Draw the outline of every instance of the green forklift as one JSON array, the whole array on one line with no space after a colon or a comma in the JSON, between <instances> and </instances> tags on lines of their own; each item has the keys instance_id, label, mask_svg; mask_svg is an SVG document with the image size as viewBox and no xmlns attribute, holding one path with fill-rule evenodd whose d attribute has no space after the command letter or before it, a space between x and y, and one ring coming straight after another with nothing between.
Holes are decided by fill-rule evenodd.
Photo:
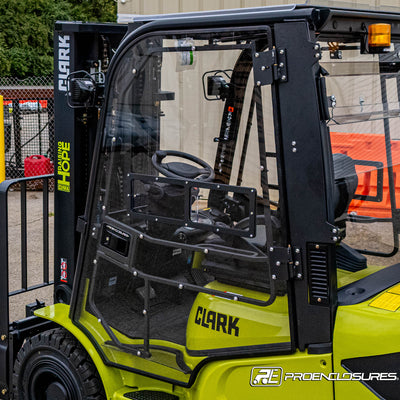
<instances>
[{"instance_id":1,"label":"green forklift","mask_svg":"<svg viewBox=\"0 0 400 400\"><path fill-rule=\"evenodd\" d=\"M400 384L400 241L400 13L303 5L280 6L138 17L128 27L61 22L56 25L55 74L56 129L54 305L45 306L40 301L27 307L27 318L9 322L9 305L6 214L8 188L17 183L23 188L29 177L0 184L1 232L1 303L6 315L0 323L0 398L20 400L135 400L350 399L399 399ZM92 48L103 48L99 56Z\"/></svg>"}]
</instances>

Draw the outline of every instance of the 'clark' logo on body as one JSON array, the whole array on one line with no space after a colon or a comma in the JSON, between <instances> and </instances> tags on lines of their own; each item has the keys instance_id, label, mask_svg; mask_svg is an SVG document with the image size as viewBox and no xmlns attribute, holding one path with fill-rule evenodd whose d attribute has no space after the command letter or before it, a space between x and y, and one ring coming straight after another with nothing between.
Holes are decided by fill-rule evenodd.
<instances>
[{"instance_id":1,"label":"'clark' logo on body","mask_svg":"<svg viewBox=\"0 0 400 400\"><path fill-rule=\"evenodd\" d=\"M209 310L200 306L197 309L194 322L199 325L216 331L231 335L239 336L239 328L238 326L239 318Z\"/></svg>"}]
</instances>

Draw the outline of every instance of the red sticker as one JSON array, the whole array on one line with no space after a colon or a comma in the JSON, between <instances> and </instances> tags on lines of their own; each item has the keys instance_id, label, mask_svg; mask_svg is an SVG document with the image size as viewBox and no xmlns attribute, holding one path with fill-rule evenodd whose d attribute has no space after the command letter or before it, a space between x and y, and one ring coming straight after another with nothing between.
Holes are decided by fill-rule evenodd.
<instances>
[{"instance_id":1,"label":"red sticker","mask_svg":"<svg viewBox=\"0 0 400 400\"><path fill-rule=\"evenodd\" d=\"M61 270L60 281L63 282L68 282L67 277L67 259L63 258L61 258Z\"/></svg>"},{"instance_id":2,"label":"red sticker","mask_svg":"<svg viewBox=\"0 0 400 400\"><path fill-rule=\"evenodd\" d=\"M232 106L228 107L228 111L232 113L234 112L234 107L230 107Z\"/></svg>"}]
</instances>

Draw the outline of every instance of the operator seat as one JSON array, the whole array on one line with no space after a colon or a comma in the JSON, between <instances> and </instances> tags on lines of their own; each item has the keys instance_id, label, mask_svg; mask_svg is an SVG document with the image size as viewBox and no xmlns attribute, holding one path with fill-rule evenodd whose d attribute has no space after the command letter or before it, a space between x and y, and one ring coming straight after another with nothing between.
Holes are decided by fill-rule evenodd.
<instances>
[{"instance_id":1,"label":"operator seat","mask_svg":"<svg viewBox=\"0 0 400 400\"><path fill-rule=\"evenodd\" d=\"M334 188L334 201L335 219L343 219L343 213L345 220L348 208L352 200L358 185L358 178L355 167L355 163L353 159L345 154L335 153L333 156L334 178L335 183Z\"/></svg>"},{"instance_id":2,"label":"operator seat","mask_svg":"<svg viewBox=\"0 0 400 400\"><path fill-rule=\"evenodd\" d=\"M333 155L334 175L335 182L334 189L334 198L335 224L345 232L348 209L356 191L358 184L358 178L355 167L355 163L353 159L345 154L338 153ZM342 242L336 249L336 267L350 272L354 272L367 268L367 258L354 249Z\"/></svg>"}]
</instances>

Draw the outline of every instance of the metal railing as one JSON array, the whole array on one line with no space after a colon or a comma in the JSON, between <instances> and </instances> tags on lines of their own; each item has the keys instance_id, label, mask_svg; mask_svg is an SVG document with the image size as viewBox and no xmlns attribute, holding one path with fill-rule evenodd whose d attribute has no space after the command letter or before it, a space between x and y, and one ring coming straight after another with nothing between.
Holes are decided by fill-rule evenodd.
<instances>
[{"instance_id":1,"label":"metal railing","mask_svg":"<svg viewBox=\"0 0 400 400\"><path fill-rule=\"evenodd\" d=\"M49 266L49 198L50 188L55 175L44 175L40 176L7 180L0 184L0 305L2 312L0 315L0 335L7 334L9 326L9 298L16 295L54 284L50 279ZM27 190L33 183L37 189L39 183L42 187L43 193L42 208L43 206L42 237L43 262L42 271L42 283L28 286L28 239L27 198ZM20 259L21 277L20 286L17 290L9 291L9 244L10 240L9 235L9 196L10 188L20 191L20 236L21 250ZM19 238L11 238L16 241Z\"/></svg>"}]
</instances>

